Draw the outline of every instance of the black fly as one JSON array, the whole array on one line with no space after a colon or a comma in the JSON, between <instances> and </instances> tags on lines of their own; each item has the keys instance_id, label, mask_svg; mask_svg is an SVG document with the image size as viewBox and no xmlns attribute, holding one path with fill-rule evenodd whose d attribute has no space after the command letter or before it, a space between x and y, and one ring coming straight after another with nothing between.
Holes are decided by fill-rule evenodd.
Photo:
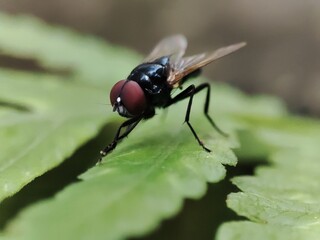
<instances>
[{"instance_id":1,"label":"black fly","mask_svg":"<svg viewBox=\"0 0 320 240\"><path fill-rule=\"evenodd\" d=\"M138 124L143 119L147 119L152 118L155 114L155 108L166 108L184 99L189 98L185 119L191 131L201 147L206 151L210 152L197 135L189 120L193 97L194 95L202 90L206 89L207 93L204 108L204 114L214 128L221 134L226 136L226 134L219 129L208 113L210 98L210 85L207 83L203 83L198 86L191 85L174 97L171 96L172 89L180 87L188 78L198 75L202 67L247 45L243 42L224 47L210 53L204 53L188 57L183 57L187 46L187 41L185 37L181 35L175 35L165 38L159 42L143 63L134 68L127 78L116 83L111 90L110 95L110 100L113 107L113 111L117 111L120 115L129 119L122 123L117 132L113 141L99 153L102 155L100 160L115 148L119 142L129 134ZM122 133L122 129L126 130Z\"/></svg>"}]
</instances>

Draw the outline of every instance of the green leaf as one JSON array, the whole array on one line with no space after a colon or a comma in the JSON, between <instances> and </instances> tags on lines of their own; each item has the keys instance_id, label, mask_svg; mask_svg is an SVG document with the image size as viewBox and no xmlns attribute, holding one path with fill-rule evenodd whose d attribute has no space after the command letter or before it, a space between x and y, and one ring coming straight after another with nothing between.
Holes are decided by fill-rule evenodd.
<instances>
[{"instance_id":1,"label":"green leaf","mask_svg":"<svg viewBox=\"0 0 320 240\"><path fill-rule=\"evenodd\" d=\"M197 145L189 129L173 116L163 119L159 116L151 121L146 121L122 144L113 153L108 156L103 164L93 168L81 176L82 181L67 188L51 200L40 203L28 209L7 228L7 234L15 239L44 239L87 239L92 235L96 239L116 239L139 234L155 227L161 219L170 217L181 208L183 198L187 197L196 198L202 197L206 190L206 181L217 182L225 177L225 169L222 164L236 165L236 158L229 148L228 142L220 137L213 131L204 131L211 126L204 121L201 108L196 110L192 121L200 133L206 132L205 142L214 152L210 154L205 152ZM183 119L185 106L177 105L168 111ZM37 228L32 227L37 222Z\"/></svg>"},{"instance_id":2,"label":"green leaf","mask_svg":"<svg viewBox=\"0 0 320 240\"><path fill-rule=\"evenodd\" d=\"M236 222L224 224L220 229L218 234L217 239L246 239L250 236L256 236L256 239L318 239L320 231L320 215L319 172L320 164L319 160L320 152L318 145L320 141L320 123L316 120L288 117L286 118L265 119L255 118L248 118L245 120L251 123L255 122L254 126L251 130L261 143L265 142L265 146L272 146L270 152L271 156L269 159L271 166L258 167L255 172L255 176L249 176L237 177L233 179L233 183L242 190L242 192L229 194L227 202L229 207L234 210L238 214L247 218L253 222Z\"/></svg>"},{"instance_id":3,"label":"green leaf","mask_svg":"<svg viewBox=\"0 0 320 240\"><path fill-rule=\"evenodd\" d=\"M274 225L254 223L254 222L243 221L241 222L235 222L225 223L221 226L217 235L217 239L230 239L245 240L249 239L270 240L270 239L275 240L283 240L288 239L292 240L311 239L318 239L320 232L318 227L302 228L295 227L295 228L280 225Z\"/></svg>"},{"instance_id":4,"label":"green leaf","mask_svg":"<svg viewBox=\"0 0 320 240\"><path fill-rule=\"evenodd\" d=\"M46 171L56 166L69 156L81 145L97 134L97 133L106 120L103 110L98 107L91 106L98 106L97 102L103 102L105 95L104 91L98 88L78 83L71 83L53 76L36 74L21 73L10 71L1 70L0 73L0 101L18 105L24 107L25 111L7 110L0 120L0 138L2 140L5 151L0 151L0 201L18 191L25 185L36 177L41 175Z\"/></svg>"}]
</instances>

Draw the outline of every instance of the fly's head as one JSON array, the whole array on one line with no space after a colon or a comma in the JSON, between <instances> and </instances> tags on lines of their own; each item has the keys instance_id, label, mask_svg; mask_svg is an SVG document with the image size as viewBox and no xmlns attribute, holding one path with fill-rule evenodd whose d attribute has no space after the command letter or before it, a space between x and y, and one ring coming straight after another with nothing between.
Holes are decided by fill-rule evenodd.
<instances>
[{"instance_id":1,"label":"fly's head","mask_svg":"<svg viewBox=\"0 0 320 240\"><path fill-rule=\"evenodd\" d=\"M142 89L137 82L129 80L121 80L114 85L110 92L110 100L113 107L113 111L117 111L120 115L124 117L131 118L143 114L144 110L146 109L147 103L145 95Z\"/></svg>"}]
</instances>

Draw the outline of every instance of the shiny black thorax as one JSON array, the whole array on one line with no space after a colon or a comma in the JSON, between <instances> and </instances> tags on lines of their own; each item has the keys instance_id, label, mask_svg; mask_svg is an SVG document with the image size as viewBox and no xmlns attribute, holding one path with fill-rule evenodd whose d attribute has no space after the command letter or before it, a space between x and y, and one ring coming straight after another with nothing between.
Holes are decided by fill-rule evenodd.
<instances>
[{"instance_id":1,"label":"shiny black thorax","mask_svg":"<svg viewBox=\"0 0 320 240\"><path fill-rule=\"evenodd\" d=\"M171 99L170 92L171 94L172 87L168 84L167 79L169 74L170 68L169 57L165 56L157 59L152 62L147 63L143 63L134 68L130 74L127 79L137 82L144 92L146 97L149 104L149 108L160 107L165 106L167 102Z\"/></svg>"}]
</instances>

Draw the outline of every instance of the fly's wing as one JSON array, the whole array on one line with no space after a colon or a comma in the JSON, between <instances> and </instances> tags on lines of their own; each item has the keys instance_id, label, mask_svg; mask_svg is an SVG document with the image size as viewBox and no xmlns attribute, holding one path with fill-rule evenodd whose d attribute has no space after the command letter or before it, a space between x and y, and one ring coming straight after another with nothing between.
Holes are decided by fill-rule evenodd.
<instances>
[{"instance_id":1,"label":"fly's wing","mask_svg":"<svg viewBox=\"0 0 320 240\"><path fill-rule=\"evenodd\" d=\"M151 62L157 59L158 58L165 56L170 56L170 61L176 62L177 61L181 59L187 47L187 42L186 38L182 35L172 35L161 40L144 60L143 62Z\"/></svg>"},{"instance_id":2,"label":"fly's wing","mask_svg":"<svg viewBox=\"0 0 320 240\"><path fill-rule=\"evenodd\" d=\"M179 85L180 80L187 75L193 72L198 69L203 67L215 60L232 53L238 50L246 45L245 41L240 43L234 44L229 46L220 48L213 52L209 53L204 53L188 57L180 58L179 60L178 58L176 62L171 62L171 72L168 78L168 82L170 86L175 86Z\"/></svg>"}]
</instances>

